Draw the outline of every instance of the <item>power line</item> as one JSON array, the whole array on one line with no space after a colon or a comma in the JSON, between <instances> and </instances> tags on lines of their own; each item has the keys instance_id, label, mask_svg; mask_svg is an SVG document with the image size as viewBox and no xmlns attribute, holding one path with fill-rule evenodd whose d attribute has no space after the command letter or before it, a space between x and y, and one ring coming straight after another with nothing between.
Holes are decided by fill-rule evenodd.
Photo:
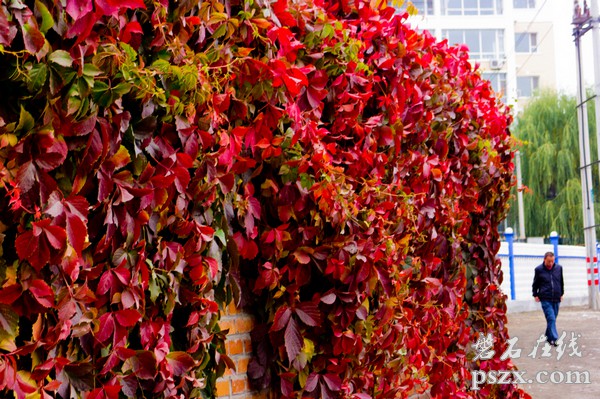
<instances>
[{"instance_id":1,"label":"power line","mask_svg":"<svg viewBox=\"0 0 600 399\"><path fill-rule=\"evenodd\" d=\"M516 55L516 49L520 43L525 37L524 33L528 33L531 27L541 12L547 4L548 0L545 0L542 4L537 10L535 14L528 23L528 24L525 30L518 38L514 45L513 49ZM496 71L494 72L488 72L487 74L490 81L494 78L499 77L501 72ZM519 68L516 70L515 75L517 75L520 70L530 59L534 53L530 53L529 55ZM544 35L541 40L537 43L536 47L539 47L548 34L552 30L552 26ZM506 59L506 53L503 58ZM515 34L516 37L516 31Z\"/></svg>"},{"instance_id":2,"label":"power line","mask_svg":"<svg viewBox=\"0 0 600 399\"><path fill-rule=\"evenodd\" d=\"M514 46L515 53L516 53L516 49L521 42L525 37L525 33L530 33L529 31L531 27L535 21L537 17L546 4L548 0L545 0L528 24L527 28L526 28L525 32L522 32ZM536 45L539 48L548 34L552 29L552 25ZM517 70L516 75L530 59L534 53L530 53L529 55Z\"/></svg>"},{"instance_id":3,"label":"power line","mask_svg":"<svg viewBox=\"0 0 600 399\"><path fill-rule=\"evenodd\" d=\"M524 33L527 33L531 27L542 10L545 6L548 0L545 0L544 2L539 8L536 13L533 17L529 22L527 27ZM516 48L524 38L524 35L521 35L518 40L515 44L515 50L516 52Z\"/></svg>"},{"instance_id":4,"label":"power line","mask_svg":"<svg viewBox=\"0 0 600 399\"><path fill-rule=\"evenodd\" d=\"M517 75L521 70L527 63L535 53L531 52L533 53L529 53L528 57L525 60L519 67L516 72ZM539 41L536 47L540 47L544 40L552 30L552 26L549 27L549 28L543 36Z\"/></svg>"}]
</instances>

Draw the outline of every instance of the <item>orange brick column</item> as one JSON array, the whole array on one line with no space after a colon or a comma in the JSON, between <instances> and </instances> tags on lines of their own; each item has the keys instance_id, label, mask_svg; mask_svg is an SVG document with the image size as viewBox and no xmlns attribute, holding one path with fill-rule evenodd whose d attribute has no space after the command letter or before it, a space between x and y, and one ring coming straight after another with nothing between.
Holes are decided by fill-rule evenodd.
<instances>
[{"instance_id":1,"label":"orange brick column","mask_svg":"<svg viewBox=\"0 0 600 399\"><path fill-rule=\"evenodd\" d=\"M270 397L268 391L264 392L258 392L250 390L247 374L248 365L252 355L251 339L250 334L254 325L254 321L253 317L245 313L241 312L231 303L225 310L224 314L219 323L222 330L229 329L225 344L226 352L234 363L236 367L235 371L228 369L222 377L217 380L217 398L228 399L267 399Z\"/></svg>"}]
</instances>

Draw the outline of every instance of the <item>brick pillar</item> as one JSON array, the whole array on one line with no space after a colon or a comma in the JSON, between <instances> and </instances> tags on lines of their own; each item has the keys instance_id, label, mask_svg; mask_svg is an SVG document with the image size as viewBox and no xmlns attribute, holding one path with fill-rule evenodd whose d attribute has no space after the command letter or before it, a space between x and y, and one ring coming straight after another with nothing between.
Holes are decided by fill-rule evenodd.
<instances>
[{"instance_id":1,"label":"brick pillar","mask_svg":"<svg viewBox=\"0 0 600 399\"><path fill-rule=\"evenodd\" d=\"M250 334L254 326L254 320L252 316L240 311L231 303L225 310L224 314L219 323L222 330L229 330L225 343L226 352L236 366L236 371L228 369L223 376L217 380L217 398L226 399L269 399L269 391L262 392L258 392L250 390L247 374L248 365L252 355L251 339Z\"/></svg>"}]
</instances>

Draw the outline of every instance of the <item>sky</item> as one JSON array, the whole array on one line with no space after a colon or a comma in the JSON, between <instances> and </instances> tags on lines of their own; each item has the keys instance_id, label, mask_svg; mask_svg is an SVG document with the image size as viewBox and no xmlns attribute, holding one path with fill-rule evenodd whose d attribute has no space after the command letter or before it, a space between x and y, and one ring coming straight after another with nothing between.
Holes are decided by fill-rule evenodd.
<instances>
[{"instance_id":1,"label":"sky","mask_svg":"<svg viewBox=\"0 0 600 399\"><path fill-rule=\"evenodd\" d=\"M564 93L574 95L576 94L577 81L576 68L576 53L573 34L573 25L571 24L573 15L573 5L572 1L564 0L547 0L544 6L549 8L552 16L555 28L554 35L556 43L556 64L558 76L557 79L557 90ZM590 31L583 36L581 43L582 53L582 66L586 87L591 87L594 83L592 32Z\"/></svg>"}]
</instances>

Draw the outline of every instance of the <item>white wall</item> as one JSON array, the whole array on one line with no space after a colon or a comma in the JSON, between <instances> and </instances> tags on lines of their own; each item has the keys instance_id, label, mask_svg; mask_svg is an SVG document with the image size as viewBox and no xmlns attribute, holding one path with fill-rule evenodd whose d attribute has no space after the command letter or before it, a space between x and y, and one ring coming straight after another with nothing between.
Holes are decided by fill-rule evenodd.
<instances>
[{"instance_id":1,"label":"white wall","mask_svg":"<svg viewBox=\"0 0 600 399\"><path fill-rule=\"evenodd\" d=\"M507 242L502 242L498 255L502 261L503 281L500 288L507 296L507 306L509 312L522 311L529 311L540 309L540 305L533 300L532 293L532 285L535 267L542 263L544 253L548 251L554 251L553 245L549 244L514 243L513 251L514 257L515 300L511 300L510 269L509 265L508 246ZM563 275L565 282L565 293L563 300L563 306L579 306L588 304L588 278L585 247L560 245L557 252L558 262L563 268Z\"/></svg>"}]
</instances>

